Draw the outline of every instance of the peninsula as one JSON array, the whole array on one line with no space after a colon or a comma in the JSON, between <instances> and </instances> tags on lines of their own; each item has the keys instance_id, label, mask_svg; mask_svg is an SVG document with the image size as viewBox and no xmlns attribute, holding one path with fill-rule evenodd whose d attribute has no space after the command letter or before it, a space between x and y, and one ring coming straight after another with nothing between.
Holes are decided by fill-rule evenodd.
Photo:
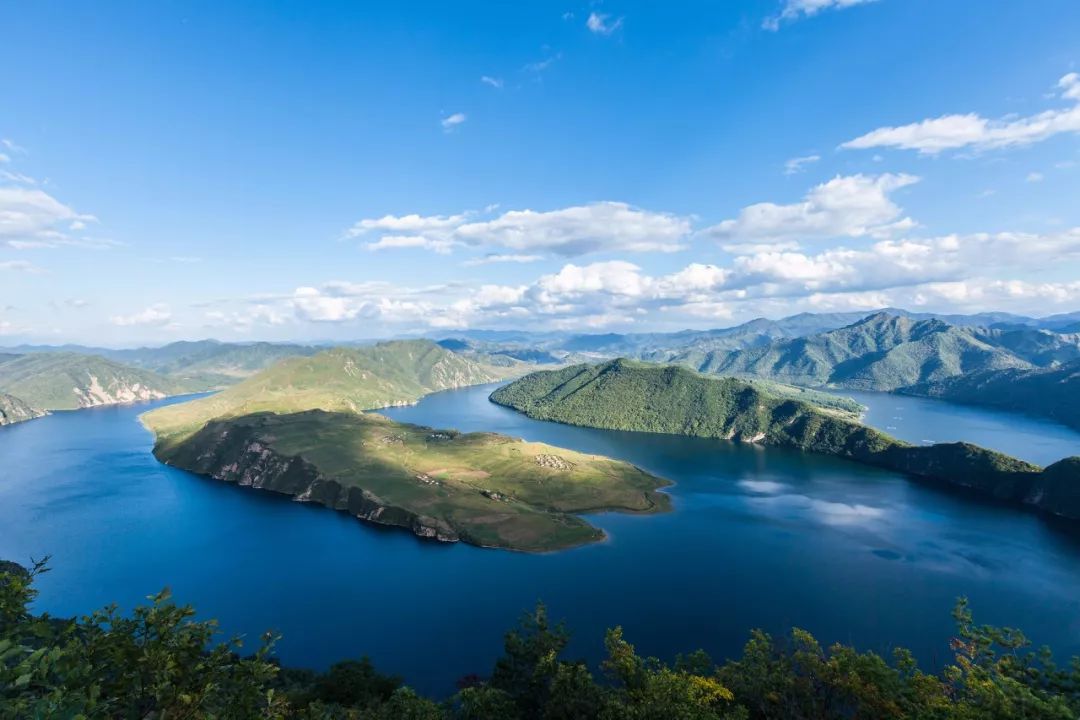
<instances>
[{"instance_id":1,"label":"peninsula","mask_svg":"<svg viewBox=\"0 0 1080 720\"><path fill-rule=\"evenodd\" d=\"M217 395L155 410L141 417L156 436L154 455L165 464L243 486L266 490L343 511L365 521L408 529L418 536L442 541L534 552L562 549L601 540L603 532L577 515L606 511L653 514L670 509L670 498L657 490L668 483L627 463L491 433L462 433L398 423L364 410L414 401L427 392L496 380L499 372L425 341L409 341L358 349L333 349L309 358L288 359Z\"/></svg>"},{"instance_id":2,"label":"peninsula","mask_svg":"<svg viewBox=\"0 0 1080 720\"><path fill-rule=\"evenodd\" d=\"M600 428L709 437L790 448L836 456L975 491L983 495L1073 519L1080 519L1080 458L1068 458L1044 468L967 443L949 443L915 447L833 412L796 399L773 396L760 387L738 379L709 377L679 366L661 366L620 359L596 365L578 365L558 370L533 373L493 392L491 400L537 419Z\"/></svg>"}]
</instances>

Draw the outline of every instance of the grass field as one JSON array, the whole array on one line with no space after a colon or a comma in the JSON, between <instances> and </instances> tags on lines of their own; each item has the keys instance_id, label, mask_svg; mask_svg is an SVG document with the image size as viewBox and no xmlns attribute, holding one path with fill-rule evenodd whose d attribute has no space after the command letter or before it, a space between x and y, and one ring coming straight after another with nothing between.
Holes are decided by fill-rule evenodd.
<instances>
[{"instance_id":1,"label":"grass field","mask_svg":"<svg viewBox=\"0 0 1080 720\"><path fill-rule=\"evenodd\" d=\"M379 517L402 519L388 524L409 525L408 518L433 518L446 524L463 541L478 545L528 551L549 551L601 540L604 533L576 515L606 510L650 514L671 509L668 496L655 490L667 483L627 463L490 433L464 434L396 423L381 416L313 411L278 415L263 413L213 422L197 434L172 443L158 444L158 457L182 468L218 476L223 468L243 467L246 457L265 462L263 453L267 448L282 458L301 458L316 469L321 481L336 483L343 489L325 503L342 507L349 488L360 488L376 496L382 505L397 512L384 512ZM259 452L223 452L220 447L239 438ZM298 487L270 485L267 489L302 496Z\"/></svg>"}]
</instances>

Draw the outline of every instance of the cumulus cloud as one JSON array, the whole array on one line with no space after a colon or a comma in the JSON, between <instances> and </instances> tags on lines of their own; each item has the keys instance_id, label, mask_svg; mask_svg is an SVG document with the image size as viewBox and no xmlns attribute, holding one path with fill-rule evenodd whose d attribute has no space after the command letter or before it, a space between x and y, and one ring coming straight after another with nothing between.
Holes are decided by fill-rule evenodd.
<instances>
[{"instance_id":1,"label":"cumulus cloud","mask_svg":"<svg viewBox=\"0 0 1080 720\"><path fill-rule=\"evenodd\" d=\"M517 263L522 264L536 262L542 260L544 256L533 254L502 254L495 253L485 255L481 257L468 260L463 263L466 266L477 266L501 263Z\"/></svg>"},{"instance_id":2,"label":"cumulus cloud","mask_svg":"<svg viewBox=\"0 0 1080 720\"><path fill-rule=\"evenodd\" d=\"M622 25L623 21L622 17L612 20L610 15L598 13L594 11L590 13L586 21L586 26L593 34L610 35L619 29Z\"/></svg>"},{"instance_id":3,"label":"cumulus cloud","mask_svg":"<svg viewBox=\"0 0 1080 720\"><path fill-rule=\"evenodd\" d=\"M739 248L738 243L780 242L803 238L851 237L882 237L914 226L914 220L901 217L902 211L889 197L892 192L918 182L920 178L905 174L886 174L872 176L860 175L838 176L813 188L801 202L784 205L766 202L745 207L737 218L726 220L703 231L704 236L735 243L730 247Z\"/></svg>"},{"instance_id":4,"label":"cumulus cloud","mask_svg":"<svg viewBox=\"0 0 1080 720\"><path fill-rule=\"evenodd\" d=\"M395 235L387 235L369 243L365 247L370 251L376 251L389 249L416 248L431 250L439 254L449 254L458 243L450 239L412 235L399 236Z\"/></svg>"},{"instance_id":5,"label":"cumulus cloud","mask_svg":"<svg viewBox=\"0 0 1080 720\"><path fill-rule=\"evenodd\" d=\"M456 245L513 250L518 258L544 252L568 257L603 251L622 251L637 252L652 251L669 252L682 249L691 229L690 220L667 213L648 211L618 202L599 202L550 211L515 210L487 219L477 219L470 213L447 216L390 216L358 222L345 233L346 237L380 236L367 244L374 249L397 247L424 247L444 253Z\"/></svg>"},{"instance_id":6,"label":"cumulus cloud","mask_svg":"<svg viewBox=\"0 0 1080 720\"><path fill-rule=\"evenodd\" d=\"M172 321L172 315L168 307L163 304L155 304L141 311L128 315L117 315L110 318L111 323L118 326L166 326Z\"/></svg>"},{"instance_id":7,"label":"cumulus cloud","mask_svg":"<svg viewBox=\"0 0 1080 720\"><path fill-rule=\"evenodd\" d=\"M833 9L838 10L877 1L875 0L785 0L778 14L766 18L763 22L762 28L773 31L778 30L783 23L796 21L801 18L814 16L823 11Z\"/></svg>"},{"instance_id":8,"label":"cumulus cloud","mask_svg":"<svg viewBox=\"0 0 1080 720\"><path fill-rule=\"evenodd\" d=\"M1080 133L1080 74L1070 72L1058 81L1059 96L1074 103L1071 107L1046 111L1026 117L991 120L974 113L945 115L905 125L882 127L840 145L845 149L891 148L915 150L922 154L934 155L946 150L969 149L979 151L1030 145L1064 133Z\"/></svg>"},{"instance_id":9,"label":"cumulus cloud","mask_svg":"<svg viewBox=\"0 0 1080 720\"><path fill-rule=\"evenodd\" d=\"M808 165L815 163L820 161L820 156L815 154L806 156L791 158L785 162L784 175L792 175L800 173L804 171Z\"/></svg>"},{"instance_id":10,"label":"cumulus cloud","mask_svg":"<svg viewBox=\"0 0 1080 720\"><path fill-rule=\"evenodd\" d=\"M81 239L72 237L69 232L72 227L85 227L86 223L97 222L93 216L78 213L42 190L11 186L0 188L0 243L16 249L21 249L79 243Z\"/></svg>"},{"instance_id":11,"label":"cumulus cloud","mask_svg":"<svg viewBox=\"0 0 1080 720\"><path fill-rule=\"evenodd\" d=\"M457 112L444 117L441 121L441 125L445 133L446 132L451 132L466 121L467 117L465 113Z\"/></svg>"},{"instance_id":12,"label":"cumulus cloud","mask_svg":"<svg viewBox=\"0 0 1080 720\"><path fill-rule=\"evenodd\" d=\"M711 323L765 315L780 316L802 311L867 310L887 306L959 311L995 308L1046 315L1051 308L1072 309L1080 302L1080 281L1051 282L1016 279L1037 277L1040 271L1080 259L1080 227L1049 234L989 233L880 240L856 248L834 247L817 252L766 249L732 258L728 266L695 262L663 274L648 273L640 265L620 259L587 263L569 262L526 283L456 283L425 287L406 287L387 282L337 282L301 287L279 298L254 298L258 311L247 310L234 317L215 309L214 321L249 326L256 323L356 323L365 328L445 329L471 327L526 327L542 329L598 329L664 323L683 328L689 319Z\"/></svg>"}]
</instances>

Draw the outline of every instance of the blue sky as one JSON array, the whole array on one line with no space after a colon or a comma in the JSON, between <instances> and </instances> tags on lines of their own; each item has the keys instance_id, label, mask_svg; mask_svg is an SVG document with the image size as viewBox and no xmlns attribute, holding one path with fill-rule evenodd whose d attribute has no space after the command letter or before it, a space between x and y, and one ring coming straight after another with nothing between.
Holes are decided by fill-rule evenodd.
<instances>
[{"instance_id":1,"label":"blue sky","mask_svg":"<svg viewBox=\"0 0 1080 720\"><path fill-rule=\"evenodd\" d=\"M727 326L752 317L897 305L926 310L1003 310L1040 315L1080 309L1080 34L1080 5L1073 0L1001 0L992 4L919 0L775 0L658 2L252 3L6 3L0 6L0 62L5 69L0 116L0 342L156 343L179 339L348 339L483 327L605 331Z\"/></svg>"}]
</instances>

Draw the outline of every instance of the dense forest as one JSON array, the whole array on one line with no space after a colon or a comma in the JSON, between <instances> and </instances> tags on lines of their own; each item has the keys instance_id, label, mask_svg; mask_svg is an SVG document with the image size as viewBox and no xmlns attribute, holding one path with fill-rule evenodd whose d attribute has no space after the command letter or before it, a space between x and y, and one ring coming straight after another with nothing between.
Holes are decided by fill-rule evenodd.
<instances>
[{"instance_id":1,"label":"dense forest","mask_svg":"<svg viewBox=\"0 0 1080 720\"><path fill-rule=\"evenodd\" d=\"M486 676L464 673L452 698L429 699L412 692L399 678L379 673L366 658L339 662L323 673L283 668L273 660L274 637L268 633L253 654L236 640L220 642L215 622L196 620L194 608L175 604L165 590L127 614L112 606L80 619L65 620L31 614L35 577L47 569L40 562L29 572L11 563L0 564L0 720L36 718L143 718L161 720L199 718L287 720L564 720L595 717L607 720L886 720L890 719L991 720L1068 720L1080 713L1080 658L1066 668L1056 667L1049 650L1034 651L1018 630L976 625L964 599L953 610L958 629L951 642L954 659L938 675L921 670L910 652L897 648L889 659L839 644L824 648L809 633L796 629L780 640L755 630L738 658L717 664L700 650L667 662L639 655L618 627L606 632L607 656L598 669L563 656L570 638L562 625L552 623L541 604L505 635L504 653Z\"/></svg>"}]
</instances>

